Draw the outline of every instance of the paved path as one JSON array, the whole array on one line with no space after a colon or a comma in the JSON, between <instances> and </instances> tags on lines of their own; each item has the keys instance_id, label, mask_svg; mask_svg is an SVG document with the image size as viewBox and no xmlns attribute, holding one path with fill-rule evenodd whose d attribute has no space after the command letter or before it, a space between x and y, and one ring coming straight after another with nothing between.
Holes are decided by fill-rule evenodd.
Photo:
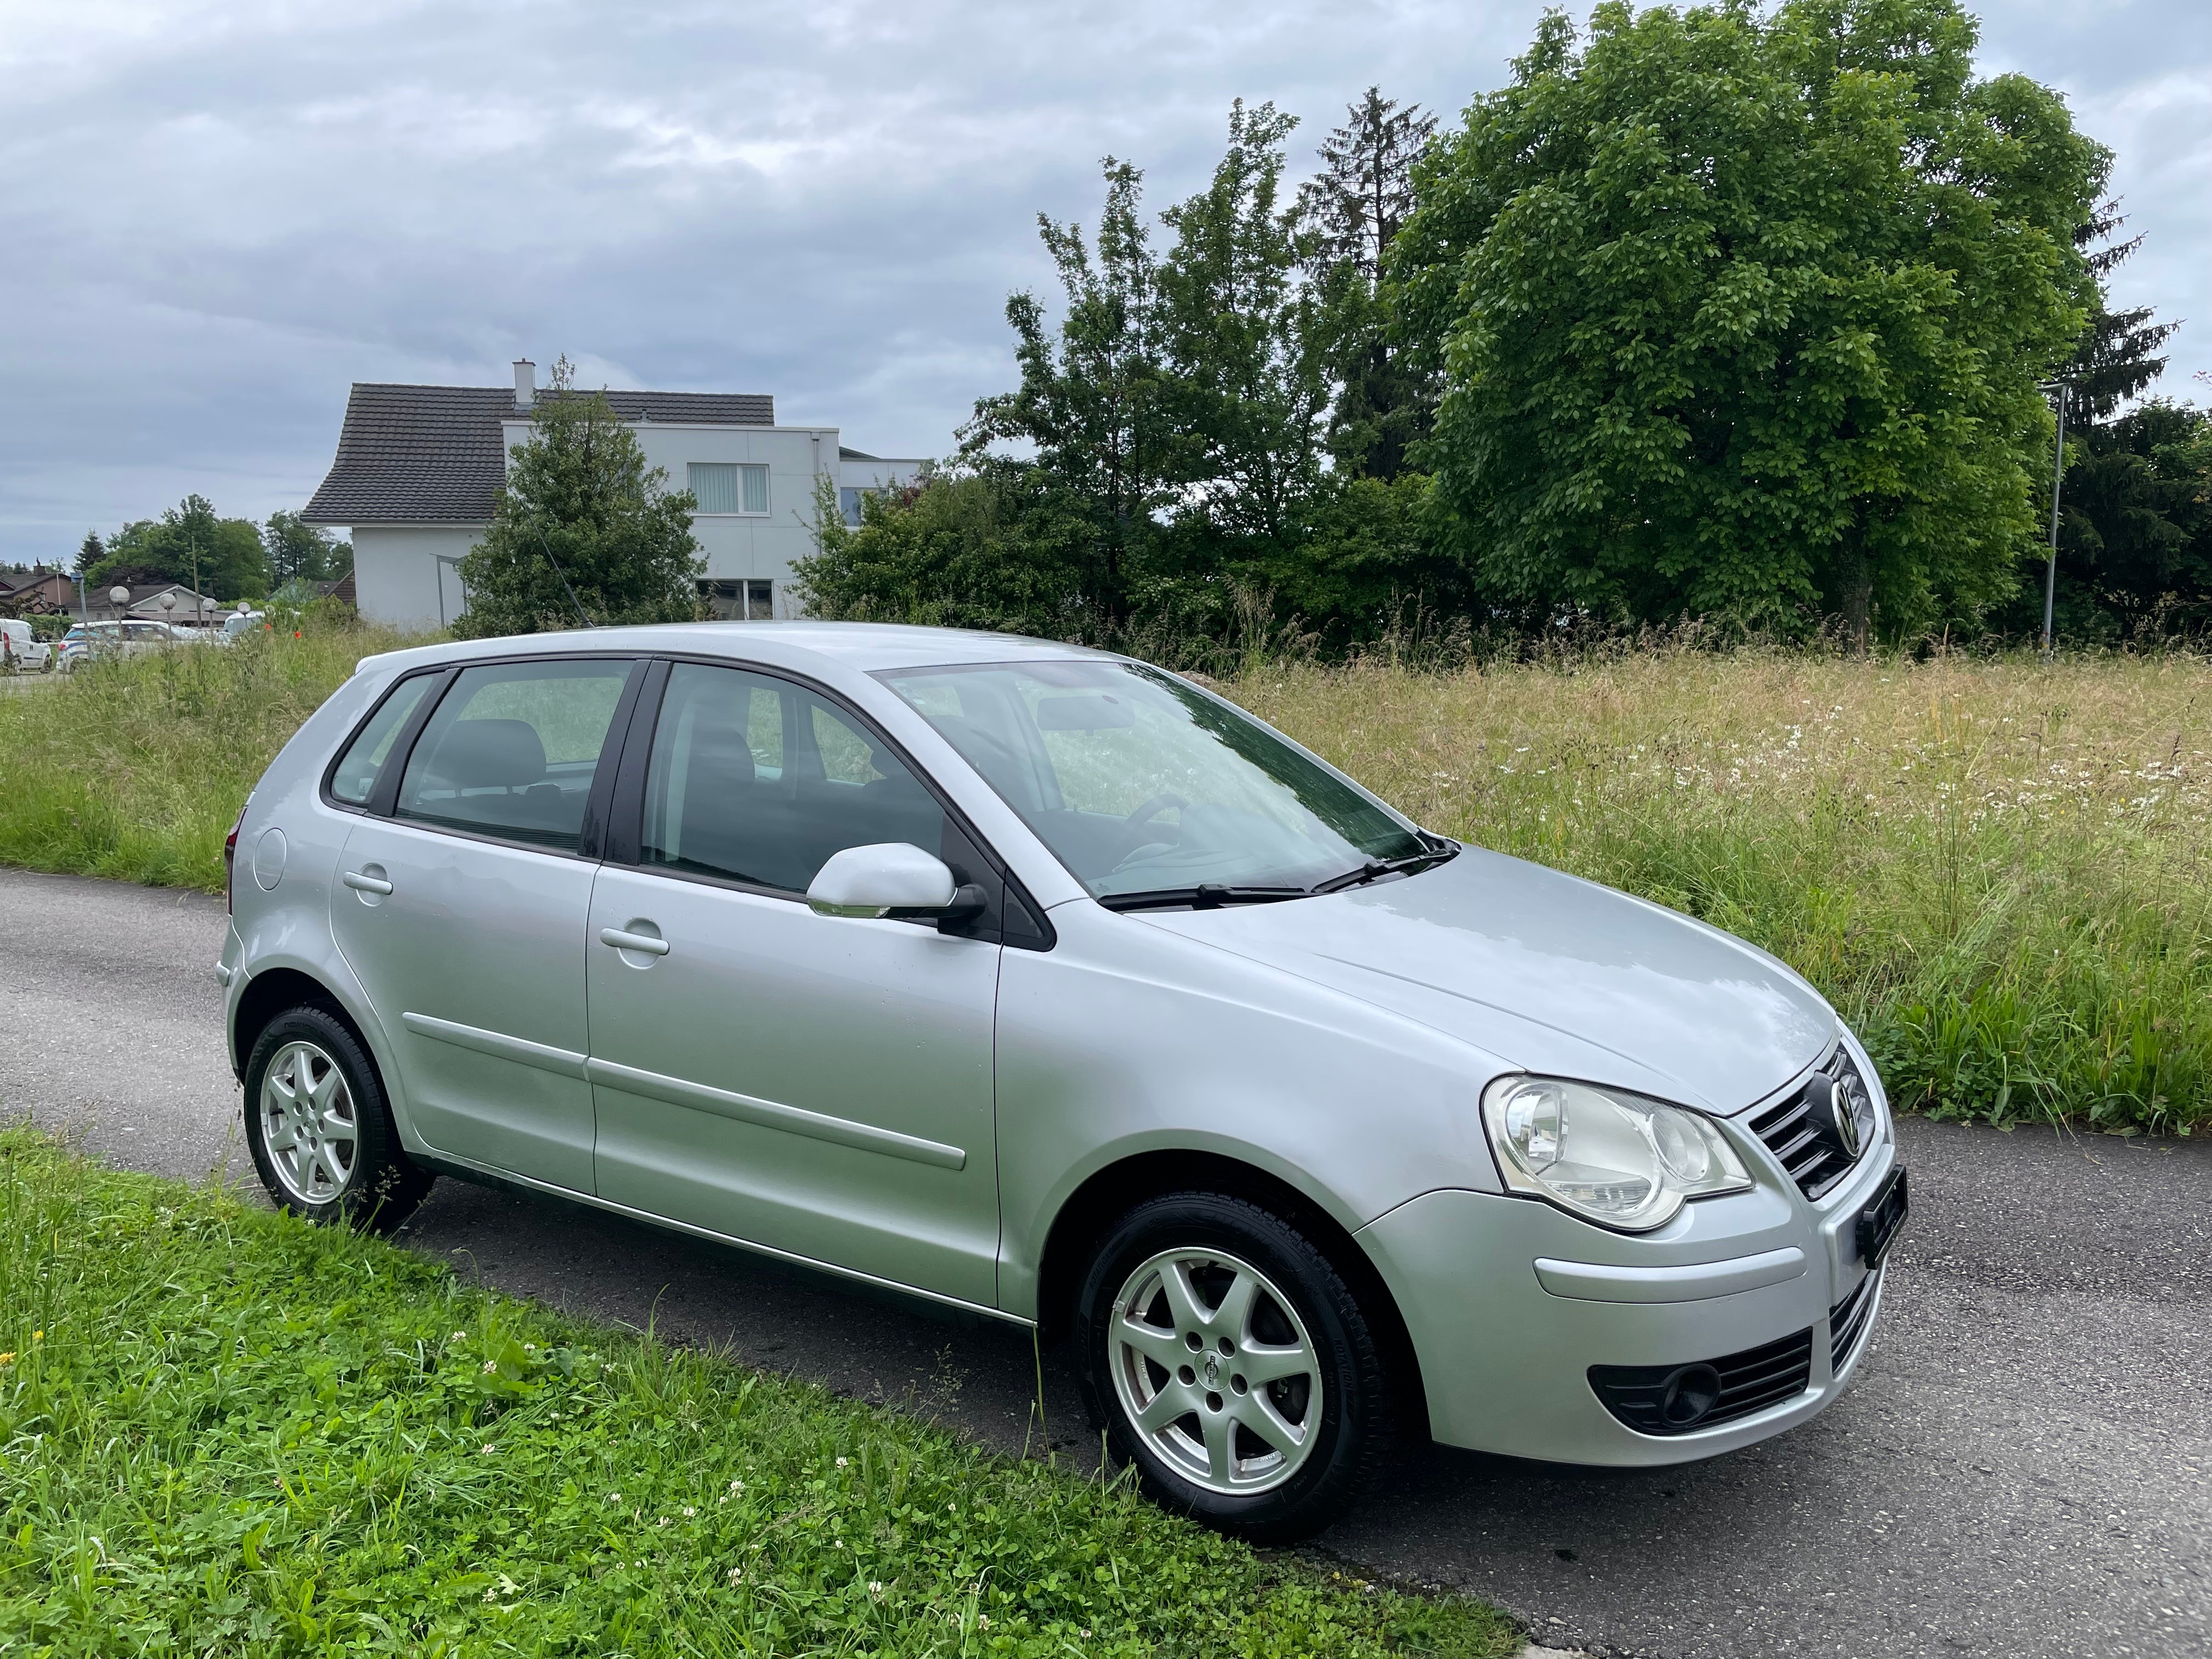
<instances>
[{"instance_id":1,"label":"paved path","mask_svg":"<svg viewBox=\"0 0 2212 1659\"><path fill-rule=\"evenodd\" d=\"M1901 1127L1917 1212L1898 1253L1884 1319L1855 1390L1815 1424L1746 1453L1658 1474L1563 1469L1437 1449L1326 1535L1322 1547L1357 1563L1485 1595L1524 1617L1547 1644L1610 1654L1771 1659L1773 1656L2195 1656L2212 1650L2212 1141L2149 1142L1911 1122ZM867 1399L912 1404L1010 1450L1024 1445L1037 1376L1028 1339L558 1203L514 1197L442 1181L405 1237L498 1287L714 1346ZM224 930L221 902L191 895L0 871L0 1109L81 1133L85 1147L118 1164L176 1175L246 1171L210 969ZM1094 1456L1066 1370L1046 1357L1046 1416L1060 1456Z\"/></svg>"}]
</instances>

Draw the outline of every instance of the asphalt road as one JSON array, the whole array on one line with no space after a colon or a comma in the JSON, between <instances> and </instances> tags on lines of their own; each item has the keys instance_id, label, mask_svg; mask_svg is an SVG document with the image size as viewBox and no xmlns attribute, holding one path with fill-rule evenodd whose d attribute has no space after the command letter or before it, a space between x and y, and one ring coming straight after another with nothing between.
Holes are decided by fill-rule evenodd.
<instances>
[{"instance_id":1,"label":"asphalt road","mask_svg":"<svg viewBox=\"0 0 2212 1659\"><path fill-rule=\"evenodd\" d=\"M1659 1474L1566 1469L1433 1449L1322 1539L1323 1550L1389 1573L1478 1593L1514 1611L1546 1644L1604 1654L1764 1659L1768 1656L2205 1655L2212 1639L2212 1144L1995 1132L1911 1121L1901 1126L1916 1213L1897 1250L1884 1316L1853 1392L1813 1425L1747 1452ZM527 1200L443 1181L404 1237L499 1288L728 1350L742 1363L797 1373L861 1398L923 1409L1009 1451L1030 1443L1036 1370L1027 1338L550 1200ZM0 1111L78 1134L85 1149L122 1165L189 1177L251 1176L235 1126L238 1094L222 1056L213 963L224 931L221 903L198 896L0 871ZM1062 1457L1095 1457L1067 1372L1045 1357L1048 1431Z\"/></svg>"}]
</instances>

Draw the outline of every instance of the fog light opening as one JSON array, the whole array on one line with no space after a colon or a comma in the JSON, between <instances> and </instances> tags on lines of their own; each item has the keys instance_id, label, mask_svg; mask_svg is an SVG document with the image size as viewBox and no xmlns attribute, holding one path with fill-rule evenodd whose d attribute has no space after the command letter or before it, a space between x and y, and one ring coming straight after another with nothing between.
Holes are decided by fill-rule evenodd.
<instances>
[{"instance_id":1,"label":"fog light opening","mask_svg":"<svg viewBox=\"0 0 2212 1659\"><path fill-rule=\"evenodd\" d=\"M1695 1425L1711 1411L1720 1398L1721 1381L1718 1372L1711 1364L1698 1363L1680 1366L1668 1376L1662 1389L1660 1405L1661 1415L1669 1428L1684 1429Z\"/></svg>"}]
</instances>

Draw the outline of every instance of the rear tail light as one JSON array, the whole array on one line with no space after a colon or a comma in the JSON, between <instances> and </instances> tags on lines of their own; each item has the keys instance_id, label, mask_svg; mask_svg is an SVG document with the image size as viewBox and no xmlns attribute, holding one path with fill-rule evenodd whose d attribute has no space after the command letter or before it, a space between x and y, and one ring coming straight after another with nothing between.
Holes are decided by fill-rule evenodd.
<instances>
[{"instance_id":1,"label":"rear tail light","mask_svg":"<svg viewBox=\"0 0 2212 1659\"><path fill-rule=\"evenodd\" d=\"M225 839L223 851L226 881L226 914L234 914L233 894L237 842L248 803L242 805L239 813Z\"/></svg>"}]
</instances>

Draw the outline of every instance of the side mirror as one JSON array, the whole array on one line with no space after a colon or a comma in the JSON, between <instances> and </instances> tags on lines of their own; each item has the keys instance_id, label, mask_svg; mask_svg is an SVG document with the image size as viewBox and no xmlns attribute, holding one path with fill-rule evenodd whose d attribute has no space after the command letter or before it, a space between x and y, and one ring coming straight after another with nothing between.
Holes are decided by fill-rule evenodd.
<instances>
[{"instance_id":1,"label":"side mirror","mask_svg":"<svg viewBox=\"0 0 2212 1659\"><path fill-rule=\"evenodd\" d=\"M954 907L957 887L951 870L936 857L908 843L880 843L847 848L833 855L819 870L805 894L809 907L818 915L878 919L893 912L940 914Z\"/></svg>"}]
</instances>

